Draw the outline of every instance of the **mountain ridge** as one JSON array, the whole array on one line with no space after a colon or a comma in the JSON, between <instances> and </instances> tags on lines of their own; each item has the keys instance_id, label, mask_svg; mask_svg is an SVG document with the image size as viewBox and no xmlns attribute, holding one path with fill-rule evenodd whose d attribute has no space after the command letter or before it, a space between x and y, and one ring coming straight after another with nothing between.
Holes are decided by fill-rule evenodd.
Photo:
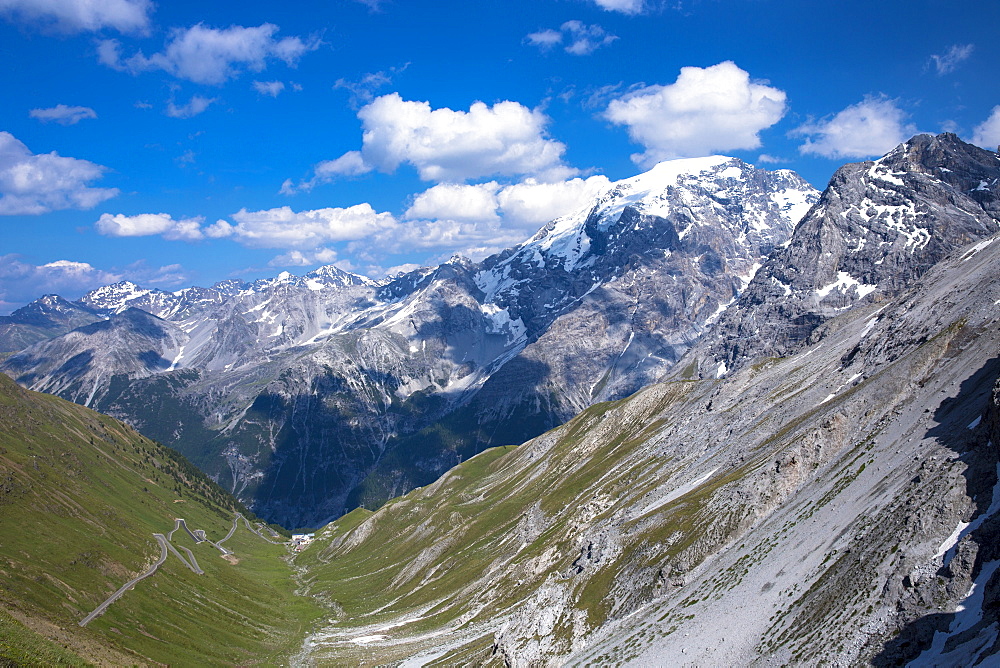
<instances>
[{"instance_id":1,"label":"mountain ridge","mask_svg":"<svg viewBox=\"0 0 1000 668\"><path fill-rule=\"evenodd\" d=\"M767 254L788 237L797 217L818 194L793 172L760 170L735 158L718 157L671 162L615 185L591 204L544 227L525 243L478 263L460 259L377 282L328 266L297 278L285 272L271 280L168 292L141 289L127 281L91 292L80 303L118 322L134 307L151 314L146 327L120 327L118 339L71 332L9 357L2 369L32 388L49 391L119 417L180 449L263 514L293 526L319 522L359 504L372 505L431 480L458 461L494 444L520 442L564 421L592 402L627 395L665 373L717 314L742 289ZM100 353L109 349L143 354L127 360ZM578 336L582 329L598 336Z\"/></svg>"}]
</instances>

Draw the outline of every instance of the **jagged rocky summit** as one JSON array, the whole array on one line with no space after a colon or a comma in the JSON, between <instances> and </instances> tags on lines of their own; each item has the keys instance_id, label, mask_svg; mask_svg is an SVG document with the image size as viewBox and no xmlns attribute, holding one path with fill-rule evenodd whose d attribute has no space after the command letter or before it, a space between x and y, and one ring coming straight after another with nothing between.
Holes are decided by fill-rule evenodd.
<instances>
[{"instance_id":1,"label":"jagged rocky summit","mask_svg":"<svg viewBox=\"0 0 1000 668\"><path fill-rule=\"evenodd\" d=\"M146 289L124 282L96 290L67 307L76 317L53 318L47 329L29 331L42 340L10 357L1 368L27 387L56 394L126 420L146 434L179 449L261 515L292 526L316 524L359 504L373 505L432 480L460 460L493 445L521 442L561 423L594 402L623 397L665 374L747 285L761 263L788 239L796 222L817 199L817 192L793 172L760 170L735 158L717 157L666 162L646 173L619 182L575 213L550 223L525 243L476 264L462 258L378 282L328 266L300 277L287 274L247 284L237 281L173 292ZM0 322L7 348L25 343L35 303Z\"/></svg>"},{"instance_id":2,"label":"jagged rocky summit","mask_svg":"<svg viewBox=\"0 0 1000 668\"><path fill-rule=\"evenodd\" d=\"M704 376L719 377L760 357L783 357L809 341L819 325L859 302L875 302L898 294L953 249L997 232L1000 219L1000 158L997 153L964 143L952 133L937 135L918 135L878 160L844 165L834 175L819 202L800 223L791 242L771 255L732 308L728 309L710 335L702 338L690 356Z\"/></svg>"}]
</instances>

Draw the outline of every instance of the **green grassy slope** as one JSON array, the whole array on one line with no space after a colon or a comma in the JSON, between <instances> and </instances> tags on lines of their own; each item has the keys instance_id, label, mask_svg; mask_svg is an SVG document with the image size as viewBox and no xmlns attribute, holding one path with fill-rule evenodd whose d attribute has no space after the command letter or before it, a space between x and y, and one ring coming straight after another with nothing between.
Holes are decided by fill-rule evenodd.
<instances>
[{"instance_id":1,"label":"green grassy slope","mask_svg":"<svg viewBox=\"0 0 1000 668\"><path fill-rule=\"evenodd\" d=\"M210 540L221 540L230 529L239 504L179 455L147 439L113 419L52 396L25 391L0 374L0 638L0 663L57 664L64 663L210 665L272 664L298 649L302 638L321 613L314 601L293 595L296 586L282 546L270 544L248 531L242 522L225 546L235 554L227 559L208 543L197 543L181 529L174 534L172 544L190 549L204 574L194 574L172 553L154 575L141 581L83 629L77 623L132 577L146 571L162 552L152 533L169 534L176 518L185 518L188 528L205 530Z\"/></svg>"},{"instance_id":2,"label":"green grassy slope","mask_svg":"<svg viewBox=\"0 0 1000 668\"><path fill-rule=\"evenodd\" d=\"M637 455L637 448L668 424L661 416L689 408L713 383L673 383L649 388L632 399L595 405L565 426L536 440L533 446L491 448L456 467L437 482L388 503L376 513L357 509L318 533L318 542L295 559L309 571L311 591L330 597L342 613L338 622L325 630L313 657L320 662L372 665L395 662L438 643L442 630L455 632L450 653L440 658L446 663L490 663L497 623L529 599L547 596L552 581L572 582L570 598L583 615L580 626L593 629L608 619L609 592L616 576L626 569L653 567L691 544L664 545L659 534L690 522L703 526L719 519L700 514L705 490L680 498L668 508L677 523L652 526L629 554L605 555L607 566L593 578L574 578L576 571L588 569L579 530L657 485L660 463ZM547 634L558 651L567 652L573 644L573 624L561 623ZM366 637L390 636L394 641L369 645Z\"/></svg>"}]
</instances>

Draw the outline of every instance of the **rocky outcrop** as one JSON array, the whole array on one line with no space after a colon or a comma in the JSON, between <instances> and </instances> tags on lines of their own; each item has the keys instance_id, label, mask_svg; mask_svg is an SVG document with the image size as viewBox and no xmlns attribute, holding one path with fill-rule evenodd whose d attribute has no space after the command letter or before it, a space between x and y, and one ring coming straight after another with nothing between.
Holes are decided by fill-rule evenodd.
<instances>
[{"instance_id":1,"label":"rocky outcrop","mask_svg":"<svg viewBox=\"0 0 1000 668\"><path fill-rule=\"evenodd\" d=\"M784 357L807 343L822 323L861 301L874 302L897 295L952 250L995 233L1000 226L1000 155L965 143L951 133L937 136L918 135L878 160L846 165L837 171L815 208L801 221L788 245L772 254L734 306L722 316L711 334L703 338L688 359L698 364L702 376L717 377L762 357Z\"/></svg>"}]
</instances>

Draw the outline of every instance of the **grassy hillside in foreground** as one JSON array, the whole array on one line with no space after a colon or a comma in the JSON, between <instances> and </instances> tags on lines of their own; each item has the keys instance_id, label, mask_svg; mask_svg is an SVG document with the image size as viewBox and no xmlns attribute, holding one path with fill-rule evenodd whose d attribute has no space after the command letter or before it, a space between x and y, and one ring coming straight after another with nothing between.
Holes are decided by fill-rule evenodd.
<instances>
[{"instance_id":1,"label":"grassy hillside in foreground","mask_svg":"<svg viewBox=\"0 0 1000 668\"><path fill-rule=\"evenodd\" d=\"M182 529L173 534L172 545L190 550L204 574L195 574L172 553L155 574L139 582L84 628L77 623L132 577L148 570L162 553L153 533L170 534L176 518L185 518L188 528L205 530L210 540L221 540L232 526L238 503L178 455L115 420L58 398L23 390L0 373L0 664L58 665L167 663L174 665L276 664L295 651L321 611L312 600L293 595L296 586L282 546L269 543L247 530L242 521L225 546L235 554L227 558L207 542L197 543Z\"/></svg>"}]
</instances>

